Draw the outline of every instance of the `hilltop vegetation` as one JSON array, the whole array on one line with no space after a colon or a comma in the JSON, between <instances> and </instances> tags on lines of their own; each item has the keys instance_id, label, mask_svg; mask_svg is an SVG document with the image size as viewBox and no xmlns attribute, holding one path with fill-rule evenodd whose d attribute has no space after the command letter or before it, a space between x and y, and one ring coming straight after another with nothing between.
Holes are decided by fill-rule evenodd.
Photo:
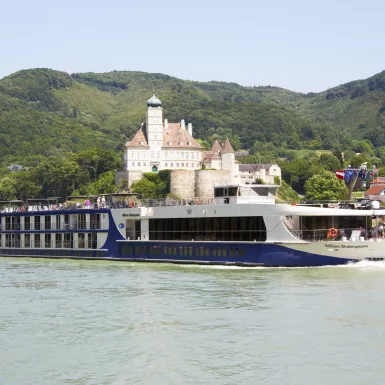
<instances>
[{"instance_id":1,"label":"hilltop vegetation","mask_svg":"<svg viewBox=\"0 0 385 385\"><path fill-rule=\"evenodd\" d=\"M136 131L145 117L146 102L155 88L157 96L161 99L165 117L170 121L179 121L183 119L193 124L194 136L202 141L202 145L207 148L216 139L222 141L228 136L235 149L249 149L251 156L239 160L243 162L271 162L281 158L284 179L299 192L303 189L304 180L323 169L329 169L313 159L308 165L313 153L322 150L336 155L342 166L342 153L346 162L367 160L378 167L385 163L385 71L365 80L354 81L319 93L302 94L275 87L244 87L234 83L188 81L161 74L152 74L140 72L116 71L105 73L84 73L70 74L49 69L32 69L17 72L0 80L0 172L4 175L9 164L20 164L26 167L36 167L48 157L66 158L69 153L73 154L94 149L113 152L120 161L116 168L122 168L123 147ZM301 174L297 167L305 167L307 171ZM357 152L362 153L361 158L355 159Z\"/></svg>"}]
</instances>

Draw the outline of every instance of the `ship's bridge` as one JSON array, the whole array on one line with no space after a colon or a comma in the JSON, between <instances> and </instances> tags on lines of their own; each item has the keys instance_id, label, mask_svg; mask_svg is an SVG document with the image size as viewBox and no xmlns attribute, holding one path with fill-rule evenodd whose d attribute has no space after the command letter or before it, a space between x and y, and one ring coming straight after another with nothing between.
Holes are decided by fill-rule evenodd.
<instances>
[{"instance_id":1,"label":"ship's bridge","mask_svg":"<svg viewBox=\"0 0 385 385\"><path fill-rule=\"evenodd\" d=\"M281 186L273 184L269 185L265 184L250 184L246 185L234 185L214 186L214 198L216 204L274 204L276 199L277 189Z\"/></svg>"}]
</instances>

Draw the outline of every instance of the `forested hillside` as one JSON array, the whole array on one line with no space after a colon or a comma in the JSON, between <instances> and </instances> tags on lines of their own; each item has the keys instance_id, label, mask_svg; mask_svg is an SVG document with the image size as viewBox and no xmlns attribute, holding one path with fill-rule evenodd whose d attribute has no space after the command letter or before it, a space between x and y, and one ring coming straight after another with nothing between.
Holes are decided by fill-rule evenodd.
<instances>
[{"instance_id":1,"label":"forested hillside","mask_svg":"<svg viewBox=\"0 0 385 385\"><path fill-rule=\"evenodd\" d=\"M202 144L207 147L216 139L222 140L228 136L235 149L246 149L268 162L279 158L294 159L298 149L335 151L336 156L342 152L352 158L356 153L365 151L371 156L375 155L385 164L385 71L365 80L354 81L319 93L302 94L275 87L244 87L233 83L188 81L161 74L123 71L115 71L107 73L84 73L70 74L49 69L32 69L17 72L0 80L0 164L4 173L8 165L17 163L29 167L36 167L45 157L54 156L59 157L68 154L97 149L114 153L117 159L123 159L123 146L136 131L145 117L146 102L154 90L162 102L165 117L171 122L183 119L193 124L194 136L202 140ZM286 181L292 185L297 182L291 170Z\"/></svg>"}]
</instances>

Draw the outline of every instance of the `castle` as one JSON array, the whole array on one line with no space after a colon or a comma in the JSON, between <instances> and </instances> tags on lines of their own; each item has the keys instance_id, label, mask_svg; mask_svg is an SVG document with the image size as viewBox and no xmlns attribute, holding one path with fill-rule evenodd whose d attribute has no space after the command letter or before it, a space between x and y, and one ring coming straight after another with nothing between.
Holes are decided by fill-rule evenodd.
<instances>
[{"instance_id":1,"label":"castle","mask_svg":"<svg viewBox=\"0 0 385 385\"><path fill-rule=\"evenodd\" d=\"M144 172L157 172L161 170L181 170L196 172L204 165L207 171L222 171L220 181L235 184L253 183L256 179L261 178L267 183L274 183L274 176L281 176L281 171L278 165L274 164L264 165L247 165L241 164L236 160L234 151L228 138L222 147L216 139L209 151L204 151L202 147L193 137L192 124L188 122L187 129L184 119L179 123L169 123L167 119L163 119L163 111L160 100L154 94L147 102L146 119L132 139L125 144L124 161L124 169L127 173L129 186L142 178ZM217 173L211 172L212 185L216 185ZM226 175L225 181L222 175Z\"/></svg>"}]
</instances>

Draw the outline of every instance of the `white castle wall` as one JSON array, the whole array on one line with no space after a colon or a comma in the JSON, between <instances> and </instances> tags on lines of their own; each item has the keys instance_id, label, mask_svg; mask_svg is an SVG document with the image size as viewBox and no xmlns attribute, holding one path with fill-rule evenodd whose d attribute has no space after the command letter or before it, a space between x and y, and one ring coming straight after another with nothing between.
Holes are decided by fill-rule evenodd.
<instances>
[{"instance_id":1,"label":"white castle wall","mask_svg":"<svg viewBox=\"0 0 385 385\"><path fill-rule=\"evenodd\" d=\"M222 170L228 170L233 172L234 171L235 157L234 153L226 153L222 154Z\"/></svg>"}]
</instances>

